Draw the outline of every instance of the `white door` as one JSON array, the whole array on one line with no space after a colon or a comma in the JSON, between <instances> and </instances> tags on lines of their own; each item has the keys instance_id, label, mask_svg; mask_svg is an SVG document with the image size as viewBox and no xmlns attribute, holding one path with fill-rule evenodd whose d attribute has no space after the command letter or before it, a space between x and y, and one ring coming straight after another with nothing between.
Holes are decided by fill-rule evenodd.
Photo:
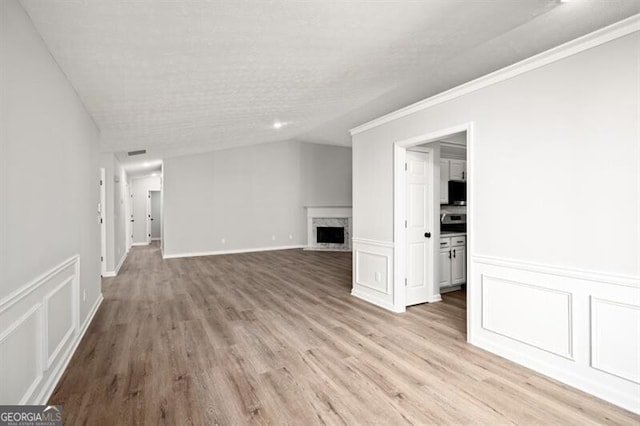
<instances>
[{"instance_id":1,"label":"white door","mask_svg":"<svg viewBox=\"0 0 640 426\"><path fill-rule=\"evenodd\" d=\"M462 160L450 160L450 180L466 180L466 161Z\"/></svg>"},{"instance_id":2,"label":"white door","mask_svg":"<svg viewBox=\"0 0 640 426\"><path fill-rule=\"evenodd\" d=\"M464 246L459 246L457 247L452 247L451 250L452 254L451 263L451 284L454 285L461 284L466 282L466 250Z\"/></svg>"},{"instance_id":3,"label":"white door","mask_svg":"<svg viewBox=\"0 0 640 426\"><path fill-rule=\"evenodd\" d=\"M161 195L160 191L150 191L150 219L151 223L150 227L151 231L151 240L161 240L161 201L160 197Z\"/></svg>"},{"instance_id":4,"label":"white door","mask_svg":"<svg viewBox=\"0 0 640 426\"><path fill-rule=\"evenodd\" d=\"M448 249L440 252L439 261L439 265L440 269L439 273L440 277L439 284L440 288L452 285L451 284L451 261L450 257L452 252Z\"/></svg>"},{"instance_id":5,"label":"white door","mask_svg":"<svg viewBox=\"0 0 640 426\"><path fill-rule=\"evenodd\" d=\"M406 233L407 246L406 251L407 266L406 301L406 306L427 302L429 298L429 290L431 286L432 275L428 268L428 256L431 255L430 246L431 229L429 229L433 212L432 199L432 185L433 179L431 171L428 153L407 151L406 156L406 200L407 204Z\"/></svg>"},{"instance_id":6,"label":"white door","mask_svg":"<svg viewBox=\"0 0 640 426\"><path fill-rule=\"evenodd\" d=\"M132 197L130 185L129 183L126 183L125 201L126 233L127 251L129 250L132 244L133 231L132 228L133 223L132 222L133 218L132 203Z\"/></svg>"},{"instance_id":7,"label":"white door","mask_svg":"<svg viewBox=\"0 0 640 426\"><path fill-rule=\"evenodd\" d=\"M100 228L101 242L101 254L100 258L101 264L101 275L105 275L107 271L106 267L107 263L106 254L107 250L106 233L106 219L105 215L106 203L106 168L100 168L100 179L99 183L100 195L100 202L98 206L98 212Z\"/></svg>"}]
</instances>

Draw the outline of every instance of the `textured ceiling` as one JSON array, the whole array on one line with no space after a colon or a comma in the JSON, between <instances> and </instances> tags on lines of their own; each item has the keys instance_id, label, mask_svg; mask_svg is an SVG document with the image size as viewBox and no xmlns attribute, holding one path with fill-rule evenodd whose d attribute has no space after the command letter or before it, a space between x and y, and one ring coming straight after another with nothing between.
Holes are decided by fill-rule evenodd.
<instances>
[{"instance_id":1,"label":"textured ceiling","mask_svg":"<svg viewBox=\"0 0 640 426\"><path fill-rule=\"evenodd\" d=\"M149 159L242 145L289 139L346 145L350 143L348 129L371 119L639 12L639 0L581 0L561 4L553 0L509 0L341 1L223 0L211 1L21 0L22 4L101 130L103 151L118 152L146 147ZM289 123L279 131L271 128L275 119Z\"/></svg>"}]
</instances>

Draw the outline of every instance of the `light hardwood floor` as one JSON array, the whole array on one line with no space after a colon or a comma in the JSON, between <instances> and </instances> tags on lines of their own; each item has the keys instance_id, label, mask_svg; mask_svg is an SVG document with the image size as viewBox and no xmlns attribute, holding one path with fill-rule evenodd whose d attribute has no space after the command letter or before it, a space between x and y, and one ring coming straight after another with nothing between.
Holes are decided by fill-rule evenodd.
<instances>
[{"instance_id":1,"label":"light hardwood floor","mask_svg":"<svg viewBox=\"0 0 640 426\"><path fill-rule=\"evenodd\" d=\"M351 254L295 250L218 256L162 261L157 246L133 248L118 277L103 280L104 301L49 402L64 405L65 424L298 424L487 424L640 424L640 417L465 343L465 298L461 292L445 295L442 303L413 307L404 315L393 314L351 297Z\"/></svg>"}]
</instances>

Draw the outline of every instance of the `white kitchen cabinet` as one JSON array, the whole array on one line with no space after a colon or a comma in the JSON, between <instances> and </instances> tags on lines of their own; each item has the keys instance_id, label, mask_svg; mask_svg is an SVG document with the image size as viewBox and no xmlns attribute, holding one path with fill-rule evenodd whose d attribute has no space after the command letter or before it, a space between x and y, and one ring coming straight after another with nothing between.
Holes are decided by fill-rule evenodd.
<instances>
[{"instance_id":1,"label":"white kitchen cabinet","mask_svg":"<svg viewBox=\"0 0 640 426\"><path fill-rule=\"evenodd\" d=\"M445 251L440 251L440 280L439 284L440 288L447 287L451 285L451 259L449 259L450 253L448 249Z\"/></svg>"},{"instance_id":2,"label":"white kitchen cabinet","mask_svg":"<svg viewBox=\"0 0 640 426\"><path fill-rule=\"evenodd\" d=\"M466 181L466 161L462 160L449 160L449 180L457 180Z\"/></svg>"},{"instance_id":3,"label":"white kitchen cabinet","mask_svg":"<svg viewBox=\"0 0 640 426\"><path fill-rule=\"evenodd\" d=\"M451 285L457 285L462 284L466 282L466 248L463 246L455 246L451 248L452 253L451 262Z\"/></svg>"},{"instance_id":4,"label":"white kitchen cabinet","mask_svg":"<svg viewBox=\"0 0 640 426\"><path fill-rule=\"evenodd\" d=\"M441 158L440 163L440 204L448 204L448 186L449 176L450 164L449 160L442 160Z\"/></svg>"},{"instance_id":5,"label":"white kitchen cabinet","mask_svg":"<svg viewBox=\"0 0 640 426\"><path fill-rule=\"evenodd\" d=\"M466 283L466 236L456 236L454 237L444 237L440 239L440 247L439 260L440 274L439 284L441 289Z\"/></svg>"}]
</instances>

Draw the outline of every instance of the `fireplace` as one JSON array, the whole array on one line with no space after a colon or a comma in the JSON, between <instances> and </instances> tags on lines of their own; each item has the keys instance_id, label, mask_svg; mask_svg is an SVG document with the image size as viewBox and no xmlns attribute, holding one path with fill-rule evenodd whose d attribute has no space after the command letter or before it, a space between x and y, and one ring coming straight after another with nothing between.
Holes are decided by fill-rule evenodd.
<instances>
[{"instance_id":1,"label":"fireplace","mask_svg":"<svg viewBox=\"0 0 640 426\"><path fill-rule=\"evenodd\" d=\"M317 234L316 235L317 241L315 242L320 243L344 244L345 238L345 227L327 226L319 226L316 228Z\"/></svg>"},{"instance_id":2,"label":"fireplace","mask_svg":"<svg viewBox=\"0 0 640 426\"><path fill-rule=\"evenodd\" d=\"M308 224L308 244L307 249L312 250L324 250L347 251L351 251L351 210L350 206L306 206L307 210Z\"/></svg>"}]
</instances>

